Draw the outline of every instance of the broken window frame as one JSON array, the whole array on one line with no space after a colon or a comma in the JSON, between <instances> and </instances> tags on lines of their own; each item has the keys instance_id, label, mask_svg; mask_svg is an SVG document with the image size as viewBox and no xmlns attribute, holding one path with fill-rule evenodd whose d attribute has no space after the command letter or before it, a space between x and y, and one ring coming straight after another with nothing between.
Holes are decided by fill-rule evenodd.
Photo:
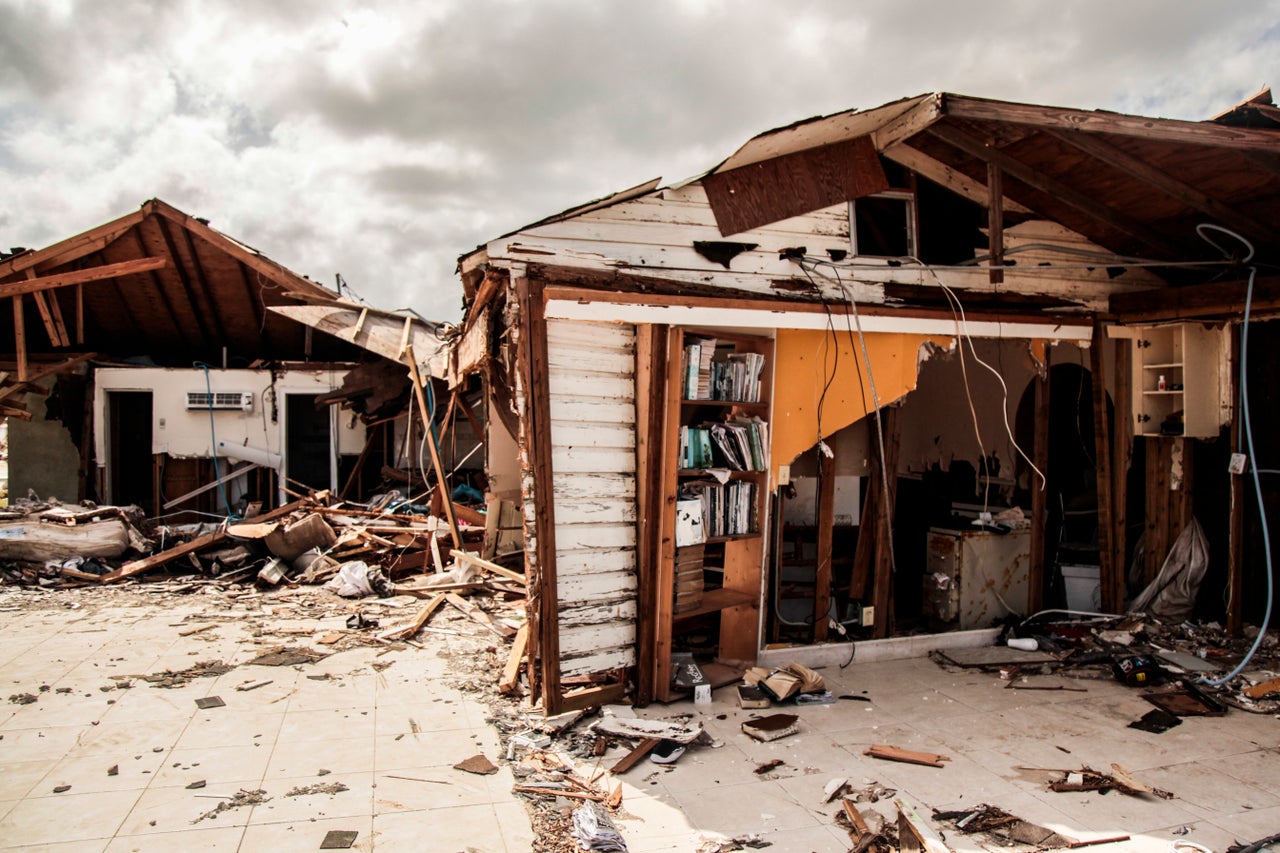
<instances>
[{"instance_id":1,"label":"broken window frame","mask_svg":"<svg viewBox=\"0 0 1280 853\"><path fill-rule=\"evenodd\" d=\"M859 200L851 200L848 204L848 212L851 250L853 257L894 259L902 257L918 257L919 248L918 244L919 230L916 193L909 189L894 189L868 195L867 199L886 199L904 202L904 213L906 229L907 253L902 255L877 254L860 251L858 243L858 224L857 205Z\"/></svg>"}]
</instances>

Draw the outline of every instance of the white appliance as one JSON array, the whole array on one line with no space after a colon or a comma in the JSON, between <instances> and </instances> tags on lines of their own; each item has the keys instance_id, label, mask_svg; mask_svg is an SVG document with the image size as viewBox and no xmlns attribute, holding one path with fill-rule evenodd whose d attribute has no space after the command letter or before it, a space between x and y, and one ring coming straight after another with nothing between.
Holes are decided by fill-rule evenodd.
<instances>
[{"instance_id":1,"label":"white appliance","mask_svg":"<svg viewBox=\"0 0 1280 853\"><path fill-rule=\"evenodd\" d=\"M926 568L923 584L923 611L926 618L937 626L947 629L989 628L994 621L1012 612L1028 615L1030 529L1014 530L1004 534L978 528L960 529L933 527L928 532Z\"/></svg>"}]
</instances>

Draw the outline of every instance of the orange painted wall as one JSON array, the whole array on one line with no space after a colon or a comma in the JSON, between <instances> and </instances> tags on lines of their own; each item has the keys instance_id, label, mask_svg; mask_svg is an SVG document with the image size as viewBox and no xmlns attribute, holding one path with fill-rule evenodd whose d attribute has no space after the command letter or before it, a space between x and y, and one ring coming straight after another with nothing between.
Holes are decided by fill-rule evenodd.
<instances>
[{"instance_id":1,"label":"orange painted wall","mask_svg":"<svg viewBox=\"0 0 1280 853\"><path fill-rule=\"evenodd\" d=\"M773 482L776 482L778 464L789 464L798 455L840 429L859 420L875 408L859 342L840 329L834 341L829 330L778 330L776 339L771 452ZM920 346L930 341L947 348L953 341L948 337L908 334L871 333L864 335L881 407L892 403L916 388ZM818 428L818 408L823 388L834 367L835 372L822 407L821 433ZM858 372L863 382L860 393Z\"/></svg>"}]
</instances>

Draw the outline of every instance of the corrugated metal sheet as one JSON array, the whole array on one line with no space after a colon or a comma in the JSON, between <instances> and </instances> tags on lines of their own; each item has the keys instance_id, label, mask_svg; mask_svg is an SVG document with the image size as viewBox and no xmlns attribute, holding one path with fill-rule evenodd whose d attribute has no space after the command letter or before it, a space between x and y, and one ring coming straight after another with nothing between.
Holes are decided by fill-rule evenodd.
<instances>
[{"instance_id":1,"label":"corrugated metal sheet","mask_svg":"<svg viewBox=\"0 0 1280 853\"><path fill-rule=\"evenodd\" d=\"M547 328L560 651L562 677L632 666L635 662L637 566L636 493L635 330L631 325L548 320Z\"/></svg>"}]
</instances>

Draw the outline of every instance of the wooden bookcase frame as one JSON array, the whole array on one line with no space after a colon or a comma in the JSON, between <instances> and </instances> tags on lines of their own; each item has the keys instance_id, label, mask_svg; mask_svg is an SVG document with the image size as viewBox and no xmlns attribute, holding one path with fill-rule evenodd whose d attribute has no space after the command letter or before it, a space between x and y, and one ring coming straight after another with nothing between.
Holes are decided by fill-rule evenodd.
<instances>
[{"instance_id":1,"label":"wooden bookcase frame","mask_svg":"<svg viewBox=\"0 0 1280 853\"><path fill-rule=\"evenodd\" d=\"M754 415L771 421L774 344L770 338L722 331L671 327L668 331L665 385L659 395L665 415L659 468L661 505L654 584L656 601L652 646L652 697L663 702L678 697L671 684L672 637L682 622L712 613L720 613L719 656L727 660L754 661L759 650L760 627L759 610L761 598L771 459L764 472L734 472L734 478L755 481L758 527L755 533L707 540L711 543L724 543L724 580L722 588L705 592L700 607L678 614L674 612L676 503L682 481L690 476L680 470L680 429L694 409L719 408L726 414ZM759 402L745 403L684 399L684 343L687 336L706 337L733 344L736 352L765 355Z\"/></svg>"}]
</instances>

